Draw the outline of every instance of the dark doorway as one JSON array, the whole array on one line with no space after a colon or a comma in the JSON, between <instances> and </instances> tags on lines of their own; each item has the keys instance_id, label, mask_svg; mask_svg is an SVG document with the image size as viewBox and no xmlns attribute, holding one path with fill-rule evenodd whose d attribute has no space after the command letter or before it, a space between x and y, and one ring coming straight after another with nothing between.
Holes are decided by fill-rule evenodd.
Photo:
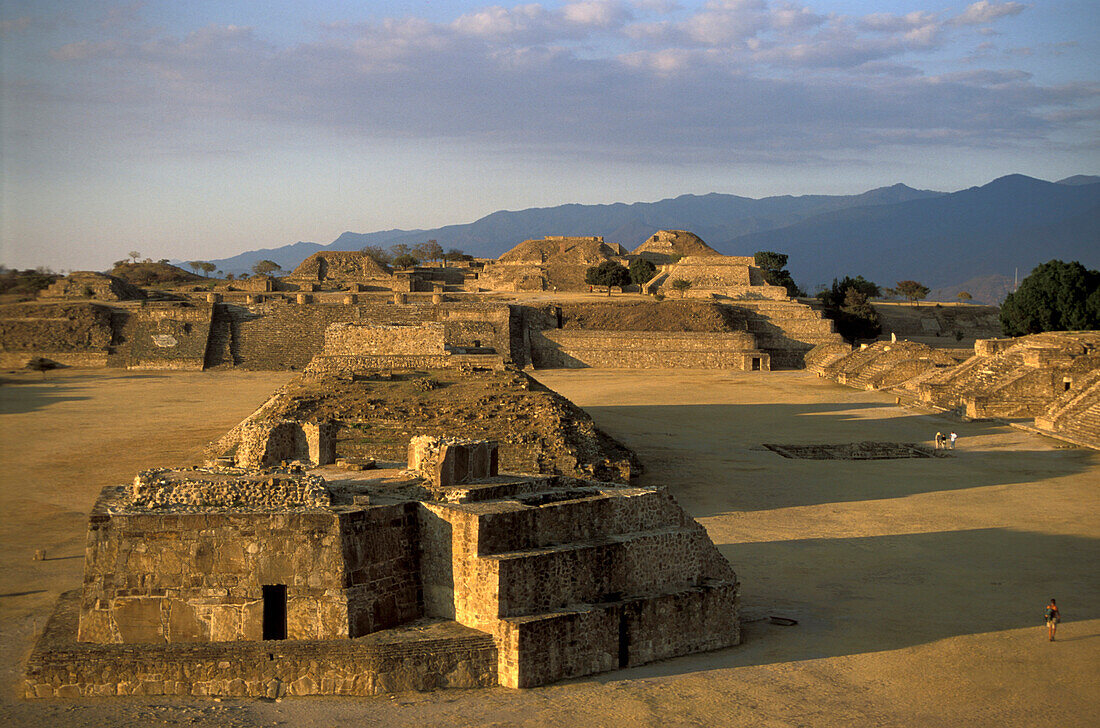
<instances>
[{"instance_id":1,"label":"dark doorway","mask_svg":"<svg viewBox=\"0 0 1100 728\"><path fill-rule=\"evenodd\" d=\"M263 640L285 640L287 633L287 587L283 585L262 585L263 607Z\"/></svg>"},{"instance_id":2,"label":"dark doorway","mask_svg":"<svg viewBox=\"0 0 1100 728\"><path fill-rule=\"evenodd\" d=\"M629 664L630 642L628 621L625 615L620 615L619 625L618 656L619 668L626 668Z\"/></svg>"},{"instance_id":3,"label":"dark doorway","mask_svg":"<svg viewBox=\"0 0 1100 728\"><path fill-rule=\"evenodd\" d=\"M752 371L759 371L761 368L761 359L758 357L752 357L751 368Z\"/></svg>"}]
</instances>

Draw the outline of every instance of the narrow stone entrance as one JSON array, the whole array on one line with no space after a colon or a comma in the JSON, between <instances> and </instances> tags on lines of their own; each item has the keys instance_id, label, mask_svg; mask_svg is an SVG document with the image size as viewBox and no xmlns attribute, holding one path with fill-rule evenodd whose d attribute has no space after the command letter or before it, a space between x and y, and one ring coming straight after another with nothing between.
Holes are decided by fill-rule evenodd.
<instances>
[{"instance_id":1,"label":"narrow stone entrance","mask_svg":"<svg viewBox=\"0 0 1100 728\"><path fill-rule=\"evenodd\" d=\"M283 585L262 585L263 607L263 640L285 640L287 635L287 587Z\"/></svg>"}]
</instances>

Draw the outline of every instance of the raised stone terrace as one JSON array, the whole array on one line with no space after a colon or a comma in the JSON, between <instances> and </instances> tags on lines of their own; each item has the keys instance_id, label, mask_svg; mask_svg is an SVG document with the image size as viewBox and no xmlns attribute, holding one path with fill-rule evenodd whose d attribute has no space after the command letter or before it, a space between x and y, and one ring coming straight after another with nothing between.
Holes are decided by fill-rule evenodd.
<instances>
[{"instance_id":1,"label":"raised stone terrace","mask_svg":"<svg viewBox=\"0 0 1100 728\"><path fill-rule=\"evenodd\" d=\"M279 696L287 694L372 694L388 690L499 685L522 688L739 643L737 577L700 527L665 490L555 476L498 474L495 443L448 438L418 438L410 444L407 468L352 471L331 467L311 471L212 469L145 472L131 485L105 489L90 519L83 591L75 620L72 597L65 597L28 663L24 693L28 697L141 694Z\"/></svg>"},{"instance_id":2,"label":"raised stone terrace","mask_svg":"<svg viewBox=\"0 0 1100 728\"><path fill-rule=\"evenodd\" d=\"M1009 339L979 339L972 355L962 361L958 350L944 350L906 341L878 342L850 351L824 344L807 355L809 368L841 384L868 389L888 389L940 410L953 411L971 418L1003 418L1024 420L1035 417L1035 428L1073 442L1094 447L1100 446L1100 332L1052 332Z\"/></svg>"}]
</instances>

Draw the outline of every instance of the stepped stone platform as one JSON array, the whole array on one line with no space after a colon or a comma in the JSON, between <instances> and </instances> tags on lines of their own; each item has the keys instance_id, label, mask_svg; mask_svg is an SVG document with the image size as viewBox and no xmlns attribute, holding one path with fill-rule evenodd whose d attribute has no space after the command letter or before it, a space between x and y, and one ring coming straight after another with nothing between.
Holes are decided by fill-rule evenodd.
<instances>
[{"instance_id":1,"label":"stepped stone platform","mask_svg":"<svg viewBox=\"0 0 1100 728\"><path fill-rule=\"evenodd\" d=\"M739 643L737 577L701 527L682 510L666 490L563 477L499 474L495 442L420 436L411 441L405 470L344 471L327 467L306 472L300 463L277 469L199 468L141 473L132 485L105 488L90 518L83 590L65 595L28 664L22 691L27 698L126 695L265 696L331 694L365 695L396 690L497 685L527 687Z\"/></svg>"},{"instance_id":2,"label":"stepped stone platform","mask_svg":"<svg viewBox=\"0 0 1100 728\"><path fill-rule=\"evenodd\" d=\"M887 389L902 385L918 377L925 377L946 368L955 366L960 363L959 355L953 352L907 341L877 342L846 352L837 357L828 357L824 348L809 367L820 375L846 385L869 390Z\"/></svg>"},{"instance_id":3,"label":"stepped stone platform","mask_svg":"<svg viewBox=\"0 0 1100 728\"><path fill-rule=\"evenodd\" d=\"M976 341L973 355L960 362L955 350L943 350L911 342L877 342L849 352L825 343L806 355L811 369L839 383L866 389L888 389L937 409L957 412L971 418L1034 419L1035 429L1088 447L1100 447L1100 332L1049 332L1010 339L981 339Z\"/></svg>"}]
</instances>

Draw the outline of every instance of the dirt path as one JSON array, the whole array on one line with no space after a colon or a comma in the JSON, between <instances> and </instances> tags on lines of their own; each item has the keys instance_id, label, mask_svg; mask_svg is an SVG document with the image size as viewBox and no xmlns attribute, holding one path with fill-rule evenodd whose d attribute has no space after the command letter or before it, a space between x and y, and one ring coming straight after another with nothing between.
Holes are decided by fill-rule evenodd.
<instances>
[{"instance_id":1,"label":"dirt path","mask_svg":"<svg viewBox=\"0 0 1100 728\"><path fill-rule=\"evenodd\" d=\"M0 725L269 725L709 726L915 726L1100 725L1100 494L1100 453L1058 448L1052 440L985 423L959 423L894 407L892 397L835 386L804 372L749 373L561 370L540 372L538 378L589 411L603 428L637 451L648 468L642 483L665 484L704 525L740 574L746 619L776 614L800 620L794 628L749 621L740 647L531 690L448 691L363 700L324 698L262 702L135 699L29 703L10 698L19 662L29 648L34 620L42 620L59 591L79 585L85 513L102 484L126 481L141 467L186 461L204 444L244 416L290 375L255 373L144 375L71 372L53 382L0 386L0 434L3 438L0 547L0 656L4 661ZM937 428L957 430L960 448L951 458L874 461L788 460L759 445L868 441L930 441ZM1054 595L1066 616L1054 645L1045 641L1040 609ZM39 563L29 560L36 546L62 558Z\"/></svg>"}]
</instances>

